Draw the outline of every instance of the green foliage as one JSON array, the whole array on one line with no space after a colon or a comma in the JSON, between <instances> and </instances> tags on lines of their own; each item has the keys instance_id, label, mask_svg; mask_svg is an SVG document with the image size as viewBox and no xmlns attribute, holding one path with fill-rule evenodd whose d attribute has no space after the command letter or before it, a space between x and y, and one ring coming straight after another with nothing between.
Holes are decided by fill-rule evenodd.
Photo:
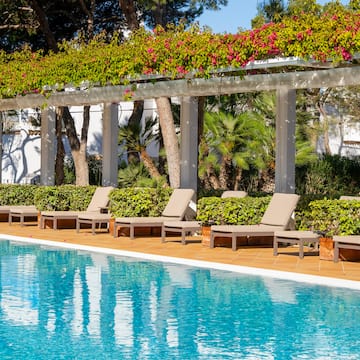
<instances>
[{"instance_id":1,"label":"green foliage","mask_svg":"<svg viewBox=\"0 0 360 360\"><path fill-rule=\"evenodd\" d=\"M148 172L143 163L136 164L130 164L118 170L118 185L120 188L135 187L156 187L161 183L157 179L151 178ZM166 179L160 184L166 183Z\"/></svg>"},{"instance_id":2,"label":"green foliage","mask_svg":"<svg viewBox=\"0 0 360 360\"><path fill-rule=\"evenodd\" d=\"M26 185L0 184L0 205L34 205L34 196L36 192L40 187L36 185Z\"/></svg>"},{"instance_id":3,"label":"green foliage","mask_svg":"<svg viewBox=\"0 0 360 360\"><path fill-rule=\"evenodd\" d=\"M237 224L241 225L246 224L256 224L260 222L263 215L271 198L272 197L267 196L265 197L256 197L234 198L227 198L223 199L218 197L204 197L198 200L197 209L197 220L203 223L226 224Z\"/></svg>"},{"instance_id":4,"label":"green foliage","mask_svg":"<svg viewBox=\"0 0 360 360\"><path fill-rule=\"evenodd\" d=\"M158 188L125 188L113 190L110 195L110 211L115 217L139 216L143 217L150 216L160 216L168 201L173 189L157 187Z\"/></svg>"},{"instance_id":5,"label":"green foliage","mask_svg":"<svg viewBox=\"0 0 360 360\"><path fill-rule=\"evenodd\" d=\"M360 201L354 200L332 200L324 199L322 200L316 200L309 203L308 209L303 212L300 224L298 229L305 230L315 230L324 232L327 236L360 234Z\"/></svg>"},{"instance_id":6,"label":"green foliage","mask_svg":"<svg viewBox=\"0 0 360 360\"><path fill-rule=\"evenodd\" d=\"M296 168L296 188L298 193L303 194L320 194L333 197L339 194L355 194L360 192L360 158L355 158L351 159L335 155L323 155L320 159L306 166Z\"/></svg>"},{"instance_id":7,"label":"green foliage","mask_svg":"<svg viewBox=\"0 0 360 360\"><path fill-rule=\"evenodd\" d=\"M68 211L66 210L82 211L86 210L87 206L88 206L95 191L96 187L94 186L82 186L65 185L61 186L44 186L38 187L35 193L34 198L34 203L37 208L42 211L45 210L59 210Z\"/></svg>"},{"instance_id":8,"label":"green foliage","mask_svg":"<svg viewBox=\"0 0 360 360\"><path fill-rule=\"evenodd\" d=\"M243 66L252 60L272 58L279 56L288 57L292 56L323 61L331 58L334 62L349 61L360 49L360 20L357 13L343 7L336 10L336 14L329 11L318 15L311 12L304 12L295 17L284 17L281 23L270 23L256 29L246 31L236 34L214 34L207 30L202 30L195 26L187 30L182 26L170 26L165 30L159 27L152 32L142 29L132 34L127 41L120 43L120 39L115 36L109 44L107 37L99 36L86 43L81 39L76 42L60 44L60 52L45 55L41 52L34 52L27 48L23 50L9 54L0 51L0 96L4 98L47 91L63 91L65 83L77 87L81 86L85 80L87 84L108 85L128 84L130 79L137 78L141 75L159 75L174 79L183 78L190 73L199 77L210 77L215 69L232 67L238 70L239 74L243 72ZM136 91L136 86L129 86L123 97L127 97Z\"/></svg>"}]
</instances>

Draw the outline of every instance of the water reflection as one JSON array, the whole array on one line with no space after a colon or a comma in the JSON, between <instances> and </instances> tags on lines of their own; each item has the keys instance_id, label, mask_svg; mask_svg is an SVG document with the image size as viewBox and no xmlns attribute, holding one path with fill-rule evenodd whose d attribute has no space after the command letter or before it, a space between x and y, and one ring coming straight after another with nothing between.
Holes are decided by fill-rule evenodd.
<instances>
[{"instance_id":1,"label":"water reflection","mask_svg":"<svg viewBox=\"0 0 360 360\"><path fill-rule=\"evenodd\" d=\"M97 254L28 246L2 241L0 245L0 278L1 282L0 315L0 325L1 333L0 356L18 358L27 354L26 359L76 358L81 359L157 359L161 358L214 359L239 358L244 359L321 358L328 356L339 359L355 359L360 349L360 342L357 336L360 326L358 322L360 301L359 292L312 286L267 278L243 276L228 272L198 269L171 264L132 260Z\"/></svg>"}]
</instances>

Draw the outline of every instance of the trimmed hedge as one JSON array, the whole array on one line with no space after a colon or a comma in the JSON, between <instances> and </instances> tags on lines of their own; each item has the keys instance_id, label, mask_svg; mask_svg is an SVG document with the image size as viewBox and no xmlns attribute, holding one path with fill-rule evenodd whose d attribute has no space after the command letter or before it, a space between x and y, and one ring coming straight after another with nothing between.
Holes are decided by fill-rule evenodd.
<instances>
[{"instance_id":1,"label":"trimmed hedge","mask_svg":"<svg viewBox=\"0 0 360 360\"><path fill-rule=\"evenodd\" d=\"M204 197L198 200L197 207L197 220L202 222L203 224L210 223L219 225L222 224L236 224L240 225L245 224L258 224L260 221L270 201L271 196L267 196L265 197L256 197L234 198Z\"/></svg>"},{"instance_id":2,"label":"trimmed hedge","mask_svg":"<svg viewBox=\"0 0 360 360\"><path fill-rule=\"evenodd\" d=\"M168 201L173 190L169 188L123 188L113 190L110 194L110 212L116 217L141 216L139 217L154 216L160 216Z\"/></svg>"},{"instance_id":3,"label":"trimmed hedge","mask_svg":"<svg viewBox=\"0 0 360 360\"><path fill-rule=\"evenodd\" d=\"M360 200L315 199L319 195L302 195L296 210L296 228L300 230L314 230L324 232L327 236L360 234ZM38 210L75 210L82 211L86 209L95 191L96 186L77 186L71 185L51 186L0 184L0 205L35 205ZM197 203L197 220L203 223L224 224L259 224L272 196L252 197L248 196L244 198L233 198L207 197L200 198ZM138 216L160 216L170 197L172 188L130 188L114 189L110 194L110 211L115 217Z\"/></svg>"},{"instance_id":4,"label":"trimmed hedge","mask_svg":"<svg viewBox=\"0 0 360 360\"><path fill-rule=\"evenodd\" d=\"M37 185L30 185L8 184L0 184L0 205L34 205L34 197L38 187Z\"/></svg>"},{"instance_id":5,"label":"trimmed hedge","mask_svg":"<svg viewBox=\"0 0 360 360\"><path fill-rule=\"evenodd\" d=\"M65 211L69 210L78 211L85 211L91 200L97 186L86 186L64 185L61 186L37 186L34 197L34 204L38 210L42 211L46 210L53 211Z\"/></svg>"},{"instance_id":6,"label":"trimmed hedge","mask_svg":"<svg viewBox=\"0 0 360 360\"><path fill-rule=\"evenodd\" d=\"M317 200L310 202L307 209L303 211L299 224L299 230L312 230L324 232L326 236L343 235L349 235L360 234L360 201L354 200L334 200L325 199L321 200Z\"/></svg>"}]
</instances>

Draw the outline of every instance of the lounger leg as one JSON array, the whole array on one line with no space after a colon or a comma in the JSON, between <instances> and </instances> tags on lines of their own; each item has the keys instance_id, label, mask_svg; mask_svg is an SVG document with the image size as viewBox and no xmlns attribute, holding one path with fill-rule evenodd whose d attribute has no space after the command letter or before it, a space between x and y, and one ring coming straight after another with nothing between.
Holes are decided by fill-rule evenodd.
<instances>
[{"instance_id":1,"label":"lounger leg","mask_svg":"<svg viewBox=\"0 0 360 360\"><path fill-rule=\"evenodd\" d=\"M76 232L79 233L80 228L80 224L79 219L76 219Z\"/></svg>"},{"instance_id":2,"label":"lounger leg","mask_svg":"<svg viewBox=\"0 0 360 360\"><path fill-rule=\"evenodd\" d=\"M56 230L57 230L57 220L55 217L53 220L53 229Z\"/></svg>"},{"instance_id":3,"label":"lounger leg","mask_svg":"<svg viewBox=\"0 0 360 360\"><path fill-rule=\"evenodd\" d=\"M339 250L338 243L336 242L334 242L334 262L338 262L339 258Z\"/></svg>"},{"instance_id":4,"label":"lounger leg","mask_svg":"<svg viewBox=\"0 0 360 360\"><path fill-rule=\"evenodd\" d=\"M214 248L214 234L211 230L210 235L210 248Z\"/></svg>"},{"instance_id":5,"label":"lounger leg","mask_svg":"<svg viewBox=\"0 0 360 360\"><path fill-rule=\"evenodd\" d=\"M299 256L301 259L304 258L304 241L303 239L299 239Z\"/></svg>"},{"instance_id":6,"label":"lounger leg","mask_svg":"<svg viewBox=\"0 0 360 360\"><path fill-rule=\"evenodd\" d=\"M232 250L235 251L237 250L237 236L234 234L232 234Z\"/></svg>"},{"instance_id":7,"label":"lounger leg","mask_svg":"<svg viewBox=\"0 0 360 360\"><path fill-rule=\"evenodd\" d=\"M161 240L163 244L165 241L166 233L164 225L163 224L161 231Z\"/></svg>"},{"instance_id":8,"label":"lounger leg","mask_svg":"<svg viewBox=\"0 0 360 360\"><path fill-rule=\"evenodd\" d=\"M275 235L274 237L273 244L273 256L277 256L278 254L278 239Z\"/></svg>"},{"instance_id":9,"label":"lounger leg","mask_svg":"<svg viewBox=\"0 0 360 360\"><path fill-rule=\"evenodd\" d=\"M95 231L96 223L95 221L93 222L92 223L92 235L95 235ZM99 221L99 226L100 228L100 224L101 224Z\"/></svg>"},{"instance_id":10,"label":"lounger leg","mask_svg":"<svg viewBox=\"0 0 360 360\"><path fill-rule=\"evenodd\" d=\"M186 243L185 238L186 234L186 230L184 229L181 230L182 240L181 241L182 245L185 245Z\"/></svg>"},{"instance_id":11,"label":"lounger leg","mask_svg":"<svg viewBox=\"0 0 360 360\"><path fill-rule=\"evenodd\" d=\"M130 227L130 239L134 239L135 235L134 237L135 228L134 225L131 224Z\"/></svg>"},{"instance_id":12,"label":"lounger leg","mask_svg":"<svg viewBox=\"0 0 360 360\"><path fill-rule=\"evenodd\" d=\"M24 215L22 215L24 214L20 215L20 225L23 226L24 226Z\"/></svg>"}]
</instances>

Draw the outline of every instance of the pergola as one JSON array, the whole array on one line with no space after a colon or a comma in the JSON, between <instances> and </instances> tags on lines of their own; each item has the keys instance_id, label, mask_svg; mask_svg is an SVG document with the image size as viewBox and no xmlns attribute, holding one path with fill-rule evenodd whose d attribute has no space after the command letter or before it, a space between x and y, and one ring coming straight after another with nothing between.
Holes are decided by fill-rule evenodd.
<instances>
[{"instance_id":1,"label":"pergola","mask_svg":"<svg viewBox=\"0 0 360 360\"><path fill-rule=\"evenodd\" d=\"M277 90L275 185L275 192L291 193L295 192L295 135L296 113L296 89L351 86L360 84L360 66L358 62L359 56L355 56L352 62L335 64L330 61L323 63L302 60L298 58L281 58L252 62L242 69L243 75L239 75L239 69L229 68L216 71L211 78L204 79L193 76L174 80L159 76L149 76L136 78L130 85L95 87L86 87L60 92L55 91L46 97L40 94L34 94L7 99L0 99L0 111L28 108L42 107L41 122L41 185L53 185L55 178L55 155L56 151L55 122L55 108L61 106L78 106L104 104L103 123L103 156L103 185L117 186L117 163L118 103L124 100L123 94L130 90L132 94L131 101L163 97L179 97L181 101L181 142L180 146L181 160L180 168L181 174L180 187L197 189L198 157L198 140L196 135L198 131L198 97L260 91Z\"/></svg>"}]
</instances>

